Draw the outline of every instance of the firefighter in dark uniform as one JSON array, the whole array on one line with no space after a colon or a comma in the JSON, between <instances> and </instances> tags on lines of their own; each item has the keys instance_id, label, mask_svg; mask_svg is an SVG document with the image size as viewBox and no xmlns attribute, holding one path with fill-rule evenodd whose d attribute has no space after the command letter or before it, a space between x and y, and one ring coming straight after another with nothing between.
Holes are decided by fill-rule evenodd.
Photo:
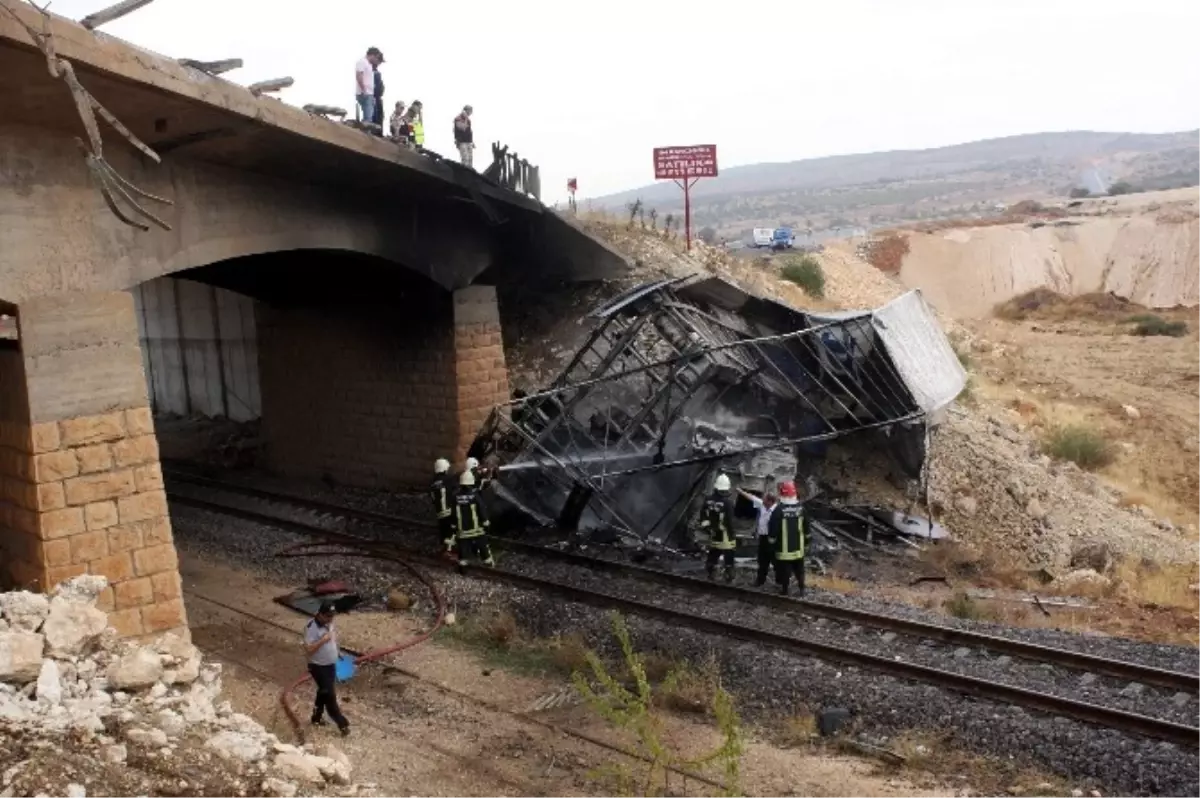
<instances>
[{"instance_id":1,"label":"firefighter in dark uniform","mask_svg":"<svg viewBox=\"0 0 1200 798\"><path fill-rule=\"evenodd\" d=\"M435 476L431 485L430 492L438 525L440 539L447 557L453 554L455 543L455 528L453 514L453 487L450 475L450 463L445 458L440 458L435 461L434 468Z\"/></svg>"},{"instance_id":2,"label":"firefighter in dark uniform","mask_svg":"<svg viewBox=\"0 0 1200 798\"><path fill-rule=\"evenodd\" d=\"M795 483L789 481L780 485L780 500L769 521L769 539L774 548L775 572L780 594L787 595L790 578L794 575L801 595L805 592L804 550L807 530L803 507L798 501Z\"/></svg>"},{"instance_id":3,"label":"firefighter in dark uniform","mask_svg":"<svg viewBox=\"0 0 1200 798\"><path fill-rule=\"evenodd\" d=\"M459 477L460 487L455 497L454 518L460 569L474 559L488 566L494 566L494 561L486 537L490 522L485 513L476 484L475 474L469 469L465 469Z\"/></svg>"},{"instance_id":4,"label":"firefighter in dark uniform","mask_svg":"<svg viewBox=\"0 0 1200 798\"><path fill-rule=\"evenodd\" d=\"M478 491L483 492L488 486L491 479L491 473L489 469L481 467L480 461L474 457L468 457L465 463L466 469L474 475L476 482Z\"/></svg>"},{"instance_id":5,"label":"firefighter in dark uniform","mask_svg":"<svg viewBox=\"0 0 1200 798\"><path fill-rule=\"evenodd\" d=\"M701 528L706 529L709 535L709 545L706 563L706 571L710 581L714 580L717 562L724 556L724 580L729 583L733 581L736 543L732 526L734 505L729 477L724 474L719 474L714 483L714 491L704 503L702 514Z\"/></svg>"}]
</instances>

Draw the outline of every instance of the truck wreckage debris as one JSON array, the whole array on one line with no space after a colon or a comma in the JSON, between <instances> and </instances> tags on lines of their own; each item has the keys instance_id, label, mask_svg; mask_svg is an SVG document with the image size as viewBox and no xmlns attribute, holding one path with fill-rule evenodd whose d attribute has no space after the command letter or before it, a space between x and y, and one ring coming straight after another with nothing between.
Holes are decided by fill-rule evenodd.
<instances>
[{"instance_id":1,"label":"truck wreckage debris","mask_svg":"<svg viewBox=\"0 0 1200 798\"><path fill-rule=\"evenodd\" d=\"M920 291L911 291L876 310L827 313L799 311L772 300L750 296L720 277L689 277L646 283L622 294L588 314L596 328L550 387L494 409L469 454L495 466L494 512L517 515L525 526L557 527L573 537L583 532L594 542L620 541L642 547L691 548L688 524L719 472L729 475L735 487L762 495L787 478L807 485L814 528L828 541L871 547L874 535L944 537L939 526L816 500L815 466L829 441L852 434L873 435L911 479L922 478L929 428L965 386L966 374ZM851 536L842 525L857 522L859 533Z\"/></svg>"}]
</instances>

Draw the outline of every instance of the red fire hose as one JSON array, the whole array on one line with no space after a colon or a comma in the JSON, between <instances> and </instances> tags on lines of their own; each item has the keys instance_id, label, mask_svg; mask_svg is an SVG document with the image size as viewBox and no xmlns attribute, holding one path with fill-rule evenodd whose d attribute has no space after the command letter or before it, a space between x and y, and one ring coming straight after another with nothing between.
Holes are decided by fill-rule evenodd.
<instances>
[{"instance_id":1,"label":"red fire hose","mask_svg":"<svg viewBox=\"0 0 1200 798\"><path fill-rule=\"evenodd\" d=\"M355 660L356 666L411 648L430 639L443 624L445 617L445 605L443 597L437 587L427 575L405 560L385 551L376 551L369 548L355 548L339 544L317 542L297 544L281 551L275 556L284 557L332 556L356 556L389 561L403 566L429 589L435 608L435 620L431 627L421 634L397 644L366 652ZM311 679L311 675L306 673L283 690L280 696L280 703L299 739L304 742L306 737L302 723L290 705L290 695L300 686ZM329 552L329 547L337 545L340 550Z\"/></svg>"}]
</instances>

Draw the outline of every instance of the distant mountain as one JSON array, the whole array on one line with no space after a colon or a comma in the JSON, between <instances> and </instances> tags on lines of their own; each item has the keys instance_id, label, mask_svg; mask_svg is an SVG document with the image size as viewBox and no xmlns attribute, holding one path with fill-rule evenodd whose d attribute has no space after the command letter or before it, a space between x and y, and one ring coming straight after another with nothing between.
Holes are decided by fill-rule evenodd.
<instances>
[{"instance_id":1,"label":"distant mountain","mask_svg":"<svg viewBox=\"0 0 1200 798\"><path fill-rule=\"evenodd\" d=\"M1089 173L1154 189L1196 184L1200 179L1200 131L1160 134L1080 131L1021 135L924 150L902 150L723 168L719 177L700 181L692 191L694 224L712 226L724 235L736 235L756 225L788 224L818 228L836 224L874 226L947 215L977 213L990 204L1014 199L1065 196L1073 186L1087 186ZM619 210L637 198L662 213L682 209L681 195L675 184L666 181L586 201L593 207Z\"/></svg>"}]
</instances>

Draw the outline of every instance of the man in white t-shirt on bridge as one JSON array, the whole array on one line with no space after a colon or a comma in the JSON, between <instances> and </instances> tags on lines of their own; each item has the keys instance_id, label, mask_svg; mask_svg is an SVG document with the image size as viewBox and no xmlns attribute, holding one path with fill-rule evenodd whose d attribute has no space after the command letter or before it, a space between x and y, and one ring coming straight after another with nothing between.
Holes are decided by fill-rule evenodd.
<instances>
[{"instance_id":1,"label":"man in white t-shirt on bridge","mask_svg":"<svg viewBox=\"0 0 1200 798\"><path fill-rule=\"evenodd\" d=\"M355 70L356 74L356 100L361 112L361 122L370 123L375 120L375 69L385 61L382 53L377 47L371 47L366 51L366 55L357 62Z\"/></svg>"}]
</instances>

